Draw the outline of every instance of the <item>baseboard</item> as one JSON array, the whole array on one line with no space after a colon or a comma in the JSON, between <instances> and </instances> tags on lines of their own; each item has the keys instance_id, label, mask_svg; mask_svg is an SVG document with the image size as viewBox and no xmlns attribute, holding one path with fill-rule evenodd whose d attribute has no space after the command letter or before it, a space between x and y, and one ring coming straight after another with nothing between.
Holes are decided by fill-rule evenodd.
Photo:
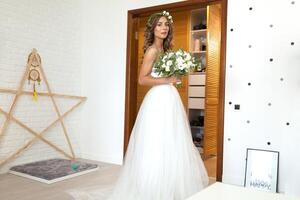
<instances>
[{"instance_id":1,"label":"baseboard","mask_svg":"<svg viewBox=\"0 0 300 200\"><path fill-rule=\"evenodd\" d=\"M244 186L244 176L240 177L242 176L226 175L223 174L222 178L222 182L228 184L242 186Z\"/></svg>"}]
</instances>

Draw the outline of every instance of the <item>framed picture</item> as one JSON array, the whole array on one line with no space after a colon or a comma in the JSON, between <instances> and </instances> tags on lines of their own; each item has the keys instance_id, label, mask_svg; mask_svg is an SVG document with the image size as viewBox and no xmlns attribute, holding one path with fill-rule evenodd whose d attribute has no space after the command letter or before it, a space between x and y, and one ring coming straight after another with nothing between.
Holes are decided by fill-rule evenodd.
<instances>
[{"instance_id":1,"label":"framed picture","mask_svg":"<svg viewBox=\"0 0 300 200\"><path fill-rule=\"evenodd\" d=\"M253 188L264 191L276 193L278 186L278 174L279 156L279 152L275 151L272 151L256 149L247 148L246 164L245 177L244 186L246 187Z\"/></svg>"}]
</instances>

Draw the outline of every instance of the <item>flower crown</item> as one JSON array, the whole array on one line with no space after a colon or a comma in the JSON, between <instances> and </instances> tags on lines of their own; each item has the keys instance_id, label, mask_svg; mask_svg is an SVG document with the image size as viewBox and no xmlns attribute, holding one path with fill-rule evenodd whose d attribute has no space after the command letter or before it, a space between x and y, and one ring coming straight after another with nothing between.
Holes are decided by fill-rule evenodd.
<instances>
[{"instance_id":1,"label":"flower crown","mask_svg":"<svg viewBox=\"0 0 300 200\"><path fill-rule=\"evenodd\" d=\"M162 15L167 17L167 19L171 22L169 23L173 23L172 17L169 12L165 11L164 12L163 10Z\"/></svg>"},{"instance_id":2,"label":"flower crown","mask_svg":"<svg viewBox=\"0 0 300 200\"><path fill-rule=\"evenodd\" d=\"M155 13L153 14L149 17L148 22L149 24L152 19L153 18L157 16L165 16L171 24L172 22L173 24L173 20L172 17L169 12L165 11L159 13Z\"/></svg>"}]
</instances>

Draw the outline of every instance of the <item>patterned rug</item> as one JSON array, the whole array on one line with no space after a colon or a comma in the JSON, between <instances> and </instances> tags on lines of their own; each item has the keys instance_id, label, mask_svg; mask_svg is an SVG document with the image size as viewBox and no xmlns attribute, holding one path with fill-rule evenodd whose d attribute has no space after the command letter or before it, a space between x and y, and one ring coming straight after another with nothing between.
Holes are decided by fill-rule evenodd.
<instances>
[{"instance_id":1,"label":"patterned rug","mask_svg":"<svg viewBox=\"0 0 300 200\"><path fill-rule=\"evenodd\" d=\"M51 159L15 166L10 169L9 173L39 181L45 183L49 184L64 180L70 178L74 177L94 171L99 169L99 165L78 161L73 161L65 159Z\"/></svg>"}]
</instances>

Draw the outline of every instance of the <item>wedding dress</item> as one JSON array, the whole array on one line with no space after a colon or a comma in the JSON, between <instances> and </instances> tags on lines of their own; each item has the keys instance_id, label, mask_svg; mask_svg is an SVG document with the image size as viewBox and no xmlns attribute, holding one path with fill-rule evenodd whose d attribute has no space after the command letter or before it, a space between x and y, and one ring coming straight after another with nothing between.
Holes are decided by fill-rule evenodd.
<instances>
[{"instance_id":1,"label":"wedding dress","mask_svg":"<svg viewBox=\"0 0 300 200\"><path fill-rule=\"evenodd\" d=\"M183 200L204 188L208 185L208 176L204 165L199 153L192 140L190 128L186 113L176 88L171 84L163 84L152 87L145 96L136 119L131 135L124 163L118 180L112 192L109 192L108 197L102 197L106 195L99 195L100 191L93 193L97 195L72 193L73 197L77 200L155 200ZM156 73L152 72L152 76L157 77Z\"/></svg>"}]
</instances>

